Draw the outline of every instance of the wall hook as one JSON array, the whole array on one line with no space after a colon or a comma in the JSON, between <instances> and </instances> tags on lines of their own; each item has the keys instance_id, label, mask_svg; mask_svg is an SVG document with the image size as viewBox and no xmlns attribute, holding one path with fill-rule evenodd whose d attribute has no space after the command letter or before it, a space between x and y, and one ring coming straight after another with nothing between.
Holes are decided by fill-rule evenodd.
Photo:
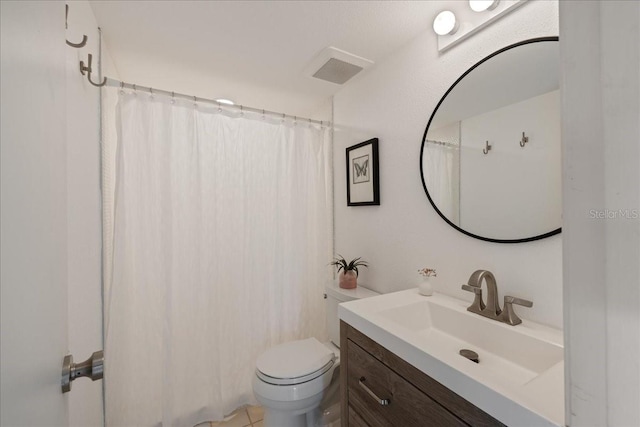
<instances>
[{"instance_id":1,"label":"wall hook","mask_svg":"<svg viewBox=\"0 0 640 427\"><path fill-rule=\"evenodd\" d=\"M75 48L81 48L85 46L88 40L88 36L84 35L82 41L78 43L74 43L67 40L66 41L67 45L68 45ZM67 21L69 9L69 5L65 3L65 29L68 29L68 23Z\"/></svg>"},{"instance_id":2,"label":"wall hook","mask_svg":"<svg viewBox=\"0 0 640 427\"><path fill-rule=\"evenodd\" d=\"M97 83L93 82L91 78L92 68L92 54L88 54L88 62L85 66L84 61L80 61L80 70L83 76L84 74L85 76L85 72L87 73L88 81L93 85L97 87L101 87L105 85L107 80L106 76L101 83Z\"/></svg>"},{"instance_id":3,"label":"wall hook","mask_svg":"<svg viewBox=\"0 0 640 427\"><path fill-rule=\"evenodd\" d=\"M486 144L486 148L485 148L482 150L485 155L489 153L488 152L492 149L492 145L489 144L487 139Z\"/></svg>"},{"instance_id":4,"label":"wall hook","mask_svg":"<svg viewBox=\"0 0 640 427\"><path fill-rule=\"evenodd\" d=\"M522 132L522 138L520 142L520 146L524 148L526 143L529 141L529 137L525 136L525 132Z\"/></svg>"}]
</instances>

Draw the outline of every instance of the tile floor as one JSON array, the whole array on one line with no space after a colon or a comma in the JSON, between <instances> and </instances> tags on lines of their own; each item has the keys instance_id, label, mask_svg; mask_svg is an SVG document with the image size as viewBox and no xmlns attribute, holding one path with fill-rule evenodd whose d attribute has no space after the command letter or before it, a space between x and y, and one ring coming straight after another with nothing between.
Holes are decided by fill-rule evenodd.
<instances>
[{"instance_id":1,"label":"tile floor","mask_svg":"<svg viewBox=\"0 0 640 427\"><path fill-rule=\"evenodd\" d=\"M207 422L199 424L195 427L264 427L263 418L263 408L260 406L248 406L237 410L223 421L217 422Z\"/></svg>"}]
</instances>

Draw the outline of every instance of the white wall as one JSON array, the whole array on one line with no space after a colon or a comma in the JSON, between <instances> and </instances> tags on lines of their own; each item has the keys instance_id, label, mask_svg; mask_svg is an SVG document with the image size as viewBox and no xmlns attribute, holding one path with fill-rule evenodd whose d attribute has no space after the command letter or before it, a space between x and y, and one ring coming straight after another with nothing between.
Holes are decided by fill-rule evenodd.
<instances>
[{"instance_id":1,"label":"white wall","mask_svg":"<svg viewBox=\"0 0 640 427\"><path fill-rule=\"evenodd\" d=\"M564 247L565 353L566 421L573 426L639 426L640 422L640 222L640 207L640 3L625 1L586 1L582 2L560 2L560 25L563 114L563 210L565 225L563 236ZM606 210L618 216L620 210L629 210L629 216L610 217Z\"/></svg>"},{"instance_id":2,"label":"white wall","mask_svg":"<svg viewBox=\"0 0 640 427\"><path fill-rule=\"evenodd\" d=\"M89 3L85 1L69 2L68 28L65 36L72 42L81 41L83 33L88 36L87 46L78 49L66 46L67 139L68 213L68 285L69 351L77 362L84 360L94 352L103 348L102 319L102 264L101 165L100 127L100 89L90 84L85 76L79 72L78 65L81 60L86 63L88 53L93 55L93 82L99 81L99 37L98 26ZM93 382L84 378L74 382L69 397L71 410L69 416L70 426L103 426L103 404L102 381ZM110 64L108 53L103 45L103 67Z\"/></svg>"},{"instance_id":3,"label":"white wall","mask_svg":"<svg viewBox=\"0 0 640 427\"><path fill-rule=\"evenodd\" d=\"M460 187L460 227L475 234L498 239L514 239L539 235L552 231L561 226L561 173L560 102L559 91L554 91L462 120L461 127L461 139L462 143ZM529 139L524 148L519 143L524 130ZM486 155L482 152L487 140L493 146Z\"/></svg>"},{"instance_id":4,"label":"white wall","mask_svg":"<svg viewBox=\"0 0 640 427\"><path fill-rule=\"evenodd\" d=\"M562 328L562 244L561 235L530 243L510 245L489 243L467 237L446 224L431 207L422 187L419 171L419 156L422 137L431 112L447 89L464 71L489 54L512 43L539 36L558 35L558 3L554 1L531 1L469 39L441 54L437 50L436 35L430 30L430 23L425 23L425 32L404 48L355 79L334 97L335 137L334 159L336 252L348 257L363 256L371 265L362 272L360 282L380 292L390 292L416 286L418 269L424 267L436 268L438 272L437 290L471 301L471 295L459 289L475 269L490 269L497 277L500 295L509 294L535 301L532 309L519 308L521 317ZM380 137L380 159L381 205L377 207L346 207L345 148L373 137Z\"/></svg>"},{"instance_id":5,"label":"white wall","mask_svg":"<svg viewBox=\"0 0 640 427\"><path fill-rule=\"evenodd\" d=\"M60 387L62 361L67 349L67 150L65 119L65 76L64 3L48 1L38 2L3 2L1 6L1 121L0 182L1 236L0 325L1 329L0 364L0 424L4 426L39 426L66 425L68 421L67 399Z\"/></svg>"}]
</instances>

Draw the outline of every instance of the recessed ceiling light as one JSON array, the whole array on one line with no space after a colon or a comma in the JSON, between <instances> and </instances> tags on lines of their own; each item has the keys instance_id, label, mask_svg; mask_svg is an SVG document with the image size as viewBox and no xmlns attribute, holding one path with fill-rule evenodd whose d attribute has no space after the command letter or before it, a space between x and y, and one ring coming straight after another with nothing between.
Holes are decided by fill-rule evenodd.
<instances>
[{"instance_id":1,"label":"recessed ceiling light","mask_svg":"<svg viewBox=\"0 0 640 427\"><path fill-rule=\"evenodd\" d=\"M217 102L221 104L230 105L235 105L235 102L232 101L228 99L220 98L221 99L216 99Z\"/></svg>"},{"instance_id":2,"label":"recessed ceiling light","mask_svg":"<svg viewBox=\"0 0 640 427\"><path fill-rule=\"evenodd\" d=\"M434 20L433 24L433 28L437 35L447 35L454 34L458 28L458 23L455 16L453 12L447 10L439 13Z\"/></svg>"},{"instance_id":3,"label":"recessed ceiling light","mask_svg":"<svg viewBox=\"0 0 640 427\"><path fill-rule=\"evenodd\" d=\"M472 10L476 12L482 12L487 10L491 10L497 7L499 0L469 0L469 5Z\"/></svg>"}]
</instances>

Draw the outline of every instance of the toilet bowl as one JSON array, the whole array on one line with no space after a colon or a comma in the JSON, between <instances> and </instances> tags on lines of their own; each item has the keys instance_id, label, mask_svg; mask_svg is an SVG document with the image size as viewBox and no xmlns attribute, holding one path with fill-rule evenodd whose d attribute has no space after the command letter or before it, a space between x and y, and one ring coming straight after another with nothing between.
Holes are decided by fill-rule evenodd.
<instances>
[{"instance_id":1,"label":"toilet bowl","mask_svg":"<svg viewBox=\"0 0 640 427\"><path fill-rule=\"evenodd\" d=\"M323 425L323 407L331 407L334 412L339 398L338 386L339 380L338 370L340 362L339 343L339 320L337 316L337 306L341 302L378 295L378 293L361 287L354 289L341 289L333 282L326 287L327 315L327 324L331 341L324 344L314 338L287 342L273 347L264 352L257 360L255 374L253 378L253 390L255 398L264 407L264 426L269 427L319 427ZM335 425L335 414L331 414L331 425Z\"/></svg>"},{"instance_id":2,"label":"toilet bowl","mask_svg":"<svg viewBox=\"0 0 640 427\"><path fill-rule=\"evenodd\" d=\"M265 426L294 427L315 426L319 415L318 409L327 389L330 385L335 370L339 365L339 348L332 349L330 343L323 344L314 338L289 342L273 347L261 355L256 364L256 374L253 379L253 389L255 397L265 410L264 419Z\"/></svg>"}]
</instances>

